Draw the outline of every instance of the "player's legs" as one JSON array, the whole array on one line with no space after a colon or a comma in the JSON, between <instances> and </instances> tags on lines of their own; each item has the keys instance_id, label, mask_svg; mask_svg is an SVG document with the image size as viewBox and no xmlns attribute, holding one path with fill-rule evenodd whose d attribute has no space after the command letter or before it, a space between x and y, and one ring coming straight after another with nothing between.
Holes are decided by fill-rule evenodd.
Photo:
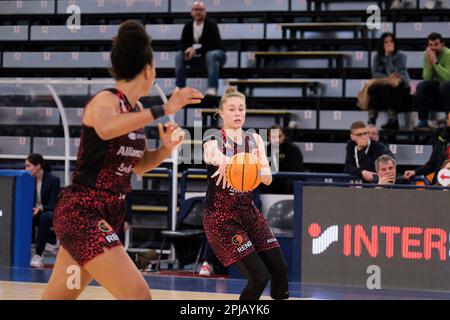
<instances>
[{"instance_id":1,"label":"player's legs","mask_svg":"<svg viewBox=\"0 0 450 320\"><path fill-rule=\"evenodd\" d=\"M264 263L258 254L254 251L253 251L247 255L243 258L234 264L242 274L246 277L248 281L246 286L242 292L240 296L240 300L258 300L263 292L269 279L269 273Z\"/></svg>"},{"instance_id":2,"label":"player's legs","mask_svg":"<svg viewBox=\"0 0 450 320\"><path fill-rule=\"evenodd\" d=\"M151 295L150 290L144 278L122 246L114 246L116 247L105 249L103 254L97 256L83 266L95 280L112 294L116 299L127 299L140 300L151 299Z\"/></svg>"},{"instance_id":3,"label":"player's legs","mask_svg":"<svg viewBox=\"0 0 450 320\"><path fill-rule=\"evenodd\" d=\"M41 298L47 300L65 300L76 299L87 286L91 282L92 278L88 272L75 261L65 249L61 246L58 252L55 264L48 284L43 293ZM77 279L75 278L79 275L79 287L77 284ZM77 273L79 269L79 273L77 276Z\"/></svg>"},{"instance_id":4,"label":"player's legs","mask_svg":"<svg viewBox=\"0 0 450 320\"><path fill-rule=\"evenodd\" d=\"M271 276L271 297L274 299L286 299L289 297L288 284L288 266L279 247L271 249L262 251L258 253L262 260L266 266Z\"/></svg>"}]
</instances>

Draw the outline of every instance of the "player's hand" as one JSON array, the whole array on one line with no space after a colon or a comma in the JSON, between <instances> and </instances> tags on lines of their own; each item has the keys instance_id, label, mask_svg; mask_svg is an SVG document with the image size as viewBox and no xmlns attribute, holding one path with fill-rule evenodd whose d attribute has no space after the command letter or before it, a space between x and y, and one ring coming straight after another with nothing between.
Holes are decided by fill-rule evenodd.
<instances>
[{"instance_id":1,"label":"player's hand","mask_svg":"<svg viewBox=\"0 0 450 320\"><path fill-rule=\"evenodd\" d=\"M222 184L222 188L224 189L231 186L226 178L226 170L227 164L225 161L221 163L218 169L211 177L212 178L218 177L216 182L216 186L219 186L221 182Z\"/></svg>"},{"instance_id":2,"label":"player's hand","mask_svg":"<svg viewBox=\"0 0 450 320\"><path fill-rule=\"evenodd\" d=\"M131 225L127 222L124 222L124 228L123 226L125 232L126 231L127 231L131 229Z\"/></svg>"},{"instance_id":3,"label":"player's hand","mask_svg":"<svg viewBox=\"0 0 450 320\"><path fill-rule=\"evenodd\" d=\"M171 151L177 147L182 143L184 139L185 133L182 129L175 124L169 121L164 126L166 128L165 132L163 126L161 123L158 124L159 136L160 140L161 138L162 146L165 148Z\"/></svg>"},{"instance_id":4,"label":"player's hand","mask_svg":"<svg viewBox=\"0 0 450 320\"><path fill-rule=\"evenodd\" d=\"M413 178L411 177L415 176L415 171L413 170L408 170L404 172L404 177L408 179Z\"/></svg>"},{"instance_id":5,"label":"player's hand","mask_svg":"<svg viewBox=\"0 0 450 320\"><path fill-rule=\"evenodd\" d=\"M165 108L166 114L174 114L185 106L191 104L196 104L200 103L204 96L203 96L199 90L187 87L181 89L177 87L173 92L170 98L166 104L164 108Z\"/></svg>"}]
</instances>

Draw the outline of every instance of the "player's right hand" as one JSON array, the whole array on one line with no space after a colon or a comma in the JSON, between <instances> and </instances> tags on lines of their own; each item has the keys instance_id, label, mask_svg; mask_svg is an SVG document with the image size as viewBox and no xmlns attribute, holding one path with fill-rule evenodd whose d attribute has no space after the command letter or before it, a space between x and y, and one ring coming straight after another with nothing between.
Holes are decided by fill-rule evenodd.
<instances>
[{"instance_id":1,"label":"player's right hand","mask_svg":"<svg viewBox=\"0 0 450 320\"><path fill-rule=\"evenodd\" d=\"M216 183L216 186L219 186L222 181L222 188L224 189L227 187L231 187L231 186L226 178L226 169L227 165L225 162L221 164L218 169L211 177L212 178L216 178L214 177L218 176Z\"/></svg>"}]
</instances>

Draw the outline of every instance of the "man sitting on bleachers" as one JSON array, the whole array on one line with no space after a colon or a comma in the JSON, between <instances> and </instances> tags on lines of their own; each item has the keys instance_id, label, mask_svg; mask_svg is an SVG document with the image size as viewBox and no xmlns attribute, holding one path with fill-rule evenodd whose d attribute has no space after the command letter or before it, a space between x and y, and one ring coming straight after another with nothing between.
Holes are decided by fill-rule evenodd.
<instances>
[{"instance_id":1,"label":"man sitting on bleachers","mask_svg":"<svg viewBox=\"0 0 450 320\"><path fill-rule=\"evenodd\" d=\"M195 1L192 6L191 14L193 20L185 25L182 32L181 45L181 52L177 53L175 60L176 86L182 88L186 86L186 65L201 68L206 64L206 68L208 73L208 88L204 95L217 95L220 68L225 65L227 59L224 46L221 39L219 29L216 23L206 17L206 11L204 3L200 1Z\"/></svg>"},{"instance_id":2,"label":"man sitting on bleachers","mask_svg":"<svg viewBox=\"0 0 450 320\"><path fill-rule=\"evenodd\" d=\"M376 159L375 163L376 171L378 178L378 184L410 184L409 180L403 177L397 177L396 162L394 158L386 154L385 154Z\"/></svg>"},{"instance_id":3,"label":"man sitting on bleachers","mask_svg":"<svg viewBox=\"0 0 450 320\"><path fill-rule=\"evenodd\" d=\"M419 123L414 129L428 132L431 128L428 123L429 112L431 108L438 109L443 109L446 113L450 112L450 49L445 46L444 40L440 33L431 33L427 39L428 43L427 48L424 54L423 63L423 81L418 84L416 92L416 103L418 108L419 118Z\"/></svg>"},{"instance_id":4,"label":"man sitting on bleachers","mask_svg":"<svg viewBox=\"0 0 450 320\"><path fill-rule=\"evenodd\" d=\"M267 153L271 160L271 164L275 172L300 172L304 171L303 155L299 147L290 140L286 135L285 129L278 125L272 125L269 131L269 135L270 143L267 147ZM282 177L284 178L279 178L275 175L271 184L267 186L261 184L260 189L262 193L287 194L293 194L293 182L297 179ZM272 148L274 146L278 146L278 151L276 147Z\"/></svg>"},{"instance_id":5,"label":"man sitting on bleachers","mask_svg":"<svg viewBox=\"0 0 450 320\"><path fill-rule=\"evenodd\" d=\"M346 158L344 172L362 178L364 182L376 182L375 164L375 160L383 154L388 154L392 156L392 154L389 149L379 142L370 140L368 134L368 129L365 123L361 121L357 121L352 124L350 129L351 131L350 135L351 141L349 141L346 147Z\"/></svg>"}]
</instances>

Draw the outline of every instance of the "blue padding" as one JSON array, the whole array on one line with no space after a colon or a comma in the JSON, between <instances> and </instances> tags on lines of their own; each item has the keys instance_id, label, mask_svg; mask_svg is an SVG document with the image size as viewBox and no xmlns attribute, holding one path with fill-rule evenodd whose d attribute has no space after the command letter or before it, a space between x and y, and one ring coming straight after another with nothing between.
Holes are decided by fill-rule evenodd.
<instances>
[{"instance_id":1,"label":"blue padding","mask_svg":"<svg viewBox=\"0 0 450 320\"><path fill-rule=\"evenodd\" d=\"M35 182L35 178L30 175L27 171L21 170L0 170L0 176L16 176L15 187L15 195L13 215L11 240L12 244L11 252L12 256L12 267L29 267L30 259L31 238L32 224L32 211L34 200Z\"/></svg>"}]
</instances>

